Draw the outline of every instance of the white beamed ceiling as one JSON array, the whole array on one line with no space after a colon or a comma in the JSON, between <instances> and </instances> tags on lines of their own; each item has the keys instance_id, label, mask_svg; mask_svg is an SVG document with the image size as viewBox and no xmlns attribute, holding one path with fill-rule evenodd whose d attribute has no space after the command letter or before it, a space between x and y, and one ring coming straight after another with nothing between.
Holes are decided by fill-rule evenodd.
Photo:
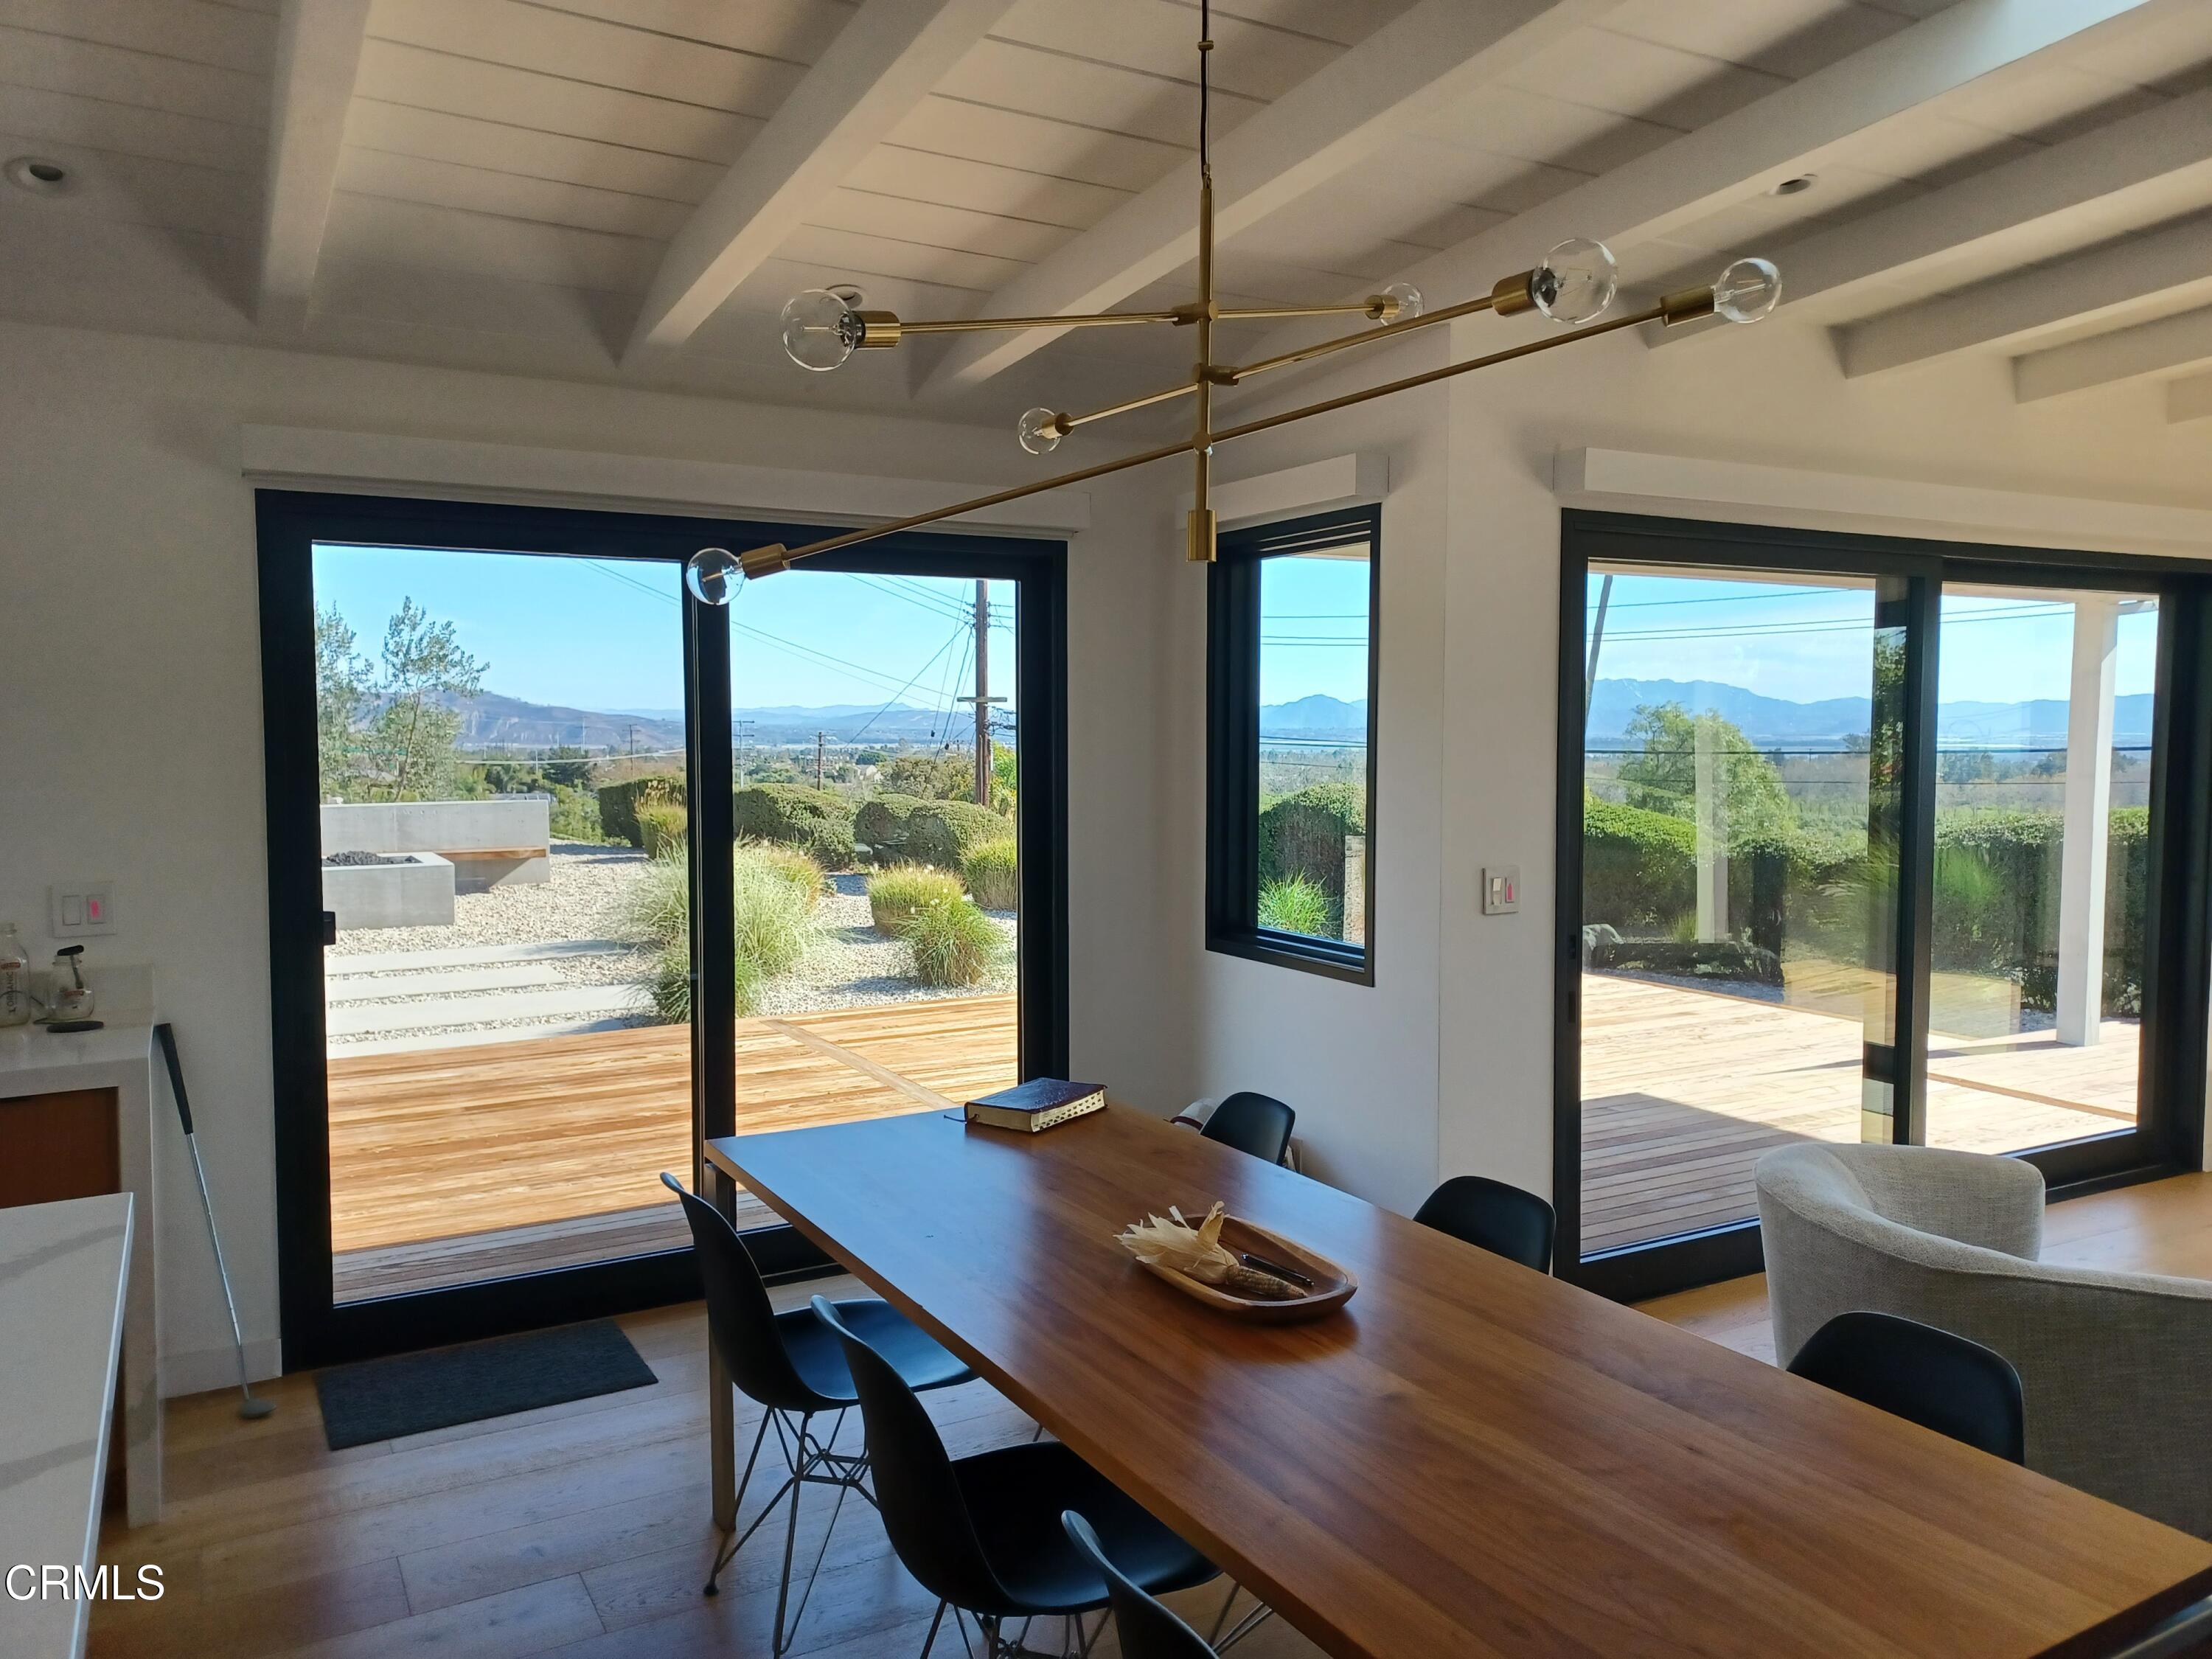
<instances>
[{"instance_id":1,"label":"white beamed ceiling","mask_svg":"<svg viewBox=\"0 0 2212 1659\"><path fill-rule=\"evenodd\" d=\"M670 244L864 6L846 0L372 0L304 329L277 335L256 314L255 288L270 151L281 0L0 0L0 155L48 155L71 168L71 189L51 198L0 185L0 314L866 408L912 408L933 351L867 354L834 375L807 375L781 356L775 312L797 288L853 282L873 306L914 316L980 315L994 295L1193 156L1198 9L1186 0L1013 0L808 210L680 344L624 361L624 348ZM1517 60L1457 104L1407 118L1397 137L1224 240L1218 267L1231 303L1341 301L1947 9L1942 0L1627 0ZM1969 191L1994 169L2212 85L2212 0L2151 0L2134 15L2046 48L1808 155L1812 188L1779 198L1756 185L1707 216L1616 248L1637 289L1701 276L1735 252L1787 250L1938 190ZM1781 313L1774 326L1879 327L1912 348L1915 306L2057 262L2212 210L2212 168L2174 169L2118 204L2087 203L1915 261L1908 277L1863 274ZM1409 10L1413 0L1217 0L1212 107L1220 137ZM1030 402L1077 408L1135 394L1186 371L1190 343L1174 330L1074 332L984 380L921 402L933 414L999 424ZM2203 297L2170 288L1971 348L2014 357L2171 316ZM2114 354L2149 377L2202 376L2203 361L2176 352ZM1188 270L1127 297L1134 305L1185 298ZM2166 402L2180 420L2212 407L2194 384ZM1262 331L1230 330L1230 350Z\"/></svg>"}]
</instances>

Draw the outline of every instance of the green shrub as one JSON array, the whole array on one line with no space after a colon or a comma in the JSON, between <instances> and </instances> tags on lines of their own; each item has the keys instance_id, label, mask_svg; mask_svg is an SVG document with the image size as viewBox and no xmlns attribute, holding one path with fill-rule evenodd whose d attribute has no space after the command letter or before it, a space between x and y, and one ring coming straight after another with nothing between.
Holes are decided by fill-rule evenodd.
<instances>
[{"instance_id":1,"label":"green shrub","mask_svg":"<svg viewBox=\"0 0 2212 1659\"><path fill-rule=\"evenodd\" d=\"M885 791L921 799L961 800L973 798L975 773L973 755L944 750L904 750L890 757L879 766L878 781Z\"/></svg>"},{"instance_id":2,"label":"green shrub","mask_svg":"<svg viewBox=\"0 0 2212 1659\"><path fill-rule=\"evenodd\" d=\"M592 790L555 785L549 816L549 830L553 838L600 844L608 839L602 827L599 802Z\"/></svg>"},{"instance_id":3,"label":"green shrub","mask_svg":"<svg viewBox=\"0 0 2212 1659\"><path fill-rule=\"evenodd\" d=\"M981 842L969 852L963 866L963 875L969 893L978 905L988 910L1009 910L1019 908L1019 889L1017 843L1012 837Z\"/></svg>"},{"instance_id":4,"label":"green shrub","mask_svg":"<svg viewBox=\"0 0 2212 1659\"><path fill-rule=\"evenodd\" d=\"M771 857L757 848L739 848L733 853L732 915L735 1007L739 1015L755 1012L766 984L799 964L811 939L811 894L796 878L797 868L782 848ZM652 950L645 994L653 1012L664 1021L678 1024L691 1018L689 863L681 854L664 854L654 858L629 893L624 921L629 936Z\"/></svg>"},{"instance_id":5,"label":"green shrub","mask_svg":"<svg viewBox=\"0 0 2212 1659\"><path fill-rule=\"evenodd\" d=\"M645 845L635 812L639 805L653 800L681 806L687 803L686 781L681 775L662 775L636 778L599 787L597 791L600 830L610 841L623 841L641 848Z\"/></svg>"},{"instance_id":6,"label":"green shrub","mask_svg":"<svg viewBox=\"0 0 2212 1659\"><path fill-rule=\"evenodd\" d=\"M1313 785L1269 804L1260 812L1258 828L1259 878L1263 888L1287 877L1304 877L1340 908L1343 896L1347 838L1366 834L1365 793L1362 787L1340 782Z\"/></svg>"},{"instance_id":7,"label":"green shrub","mask_svg":"<svg viewBox=\"0 0 2212 1659\"><path fill-rule=\"evenodd\" d=\"M872 860L882 867L904 861L911 813L923 803L915 797L894 793L876 795L863 802L855 814L854 828L855 841L870 848Z\"/></svg>"},{"instance_id":8,"label":"green shrub","mask_svg":"<svg viewBox=\"0 0 2212 1659\"><path fill-rule=\"evenodd\" d=\"M739 842L736 855L739 863L753 863L769 874L789 883L802 898L809 911L814 908L826 887L827 878L822 868L811 854L798 847L765 842Z\"/></svg>"},{"instance_id":9,"label":"green shrub","mask_svg":"<svg viewBox=\"0 0 2212 1659\"><path fill-rule=\"evenodd\" d=\"M868 896L873 925L879 933L891 936L918 908L929 902L957 901L963 897L961 882L951 874L926 866L908 865L878 872L868 878Z\"/></svg>"},{"instance_id":10,"label":"green shrub","mask_svg":"<svg viewBox=\"0 0 2212 1659\"><path fill-rule=\"evenodd\" d=\"M1340 924L1335 919L1335 908L1328 893L1316 882L1300 873L1279 878L1263 885L1258 896L1257 922L1261 928L1314 938L1337 938Z\"/></svg>"},{"instance_id":11,"label":"green shrub","mask_svg":"<svg viewBox=\"0 0 2212 1659\"><path fill-rule=\"evenodd\" d=\"M688 834L688 811L684 806L670 803L639 804L635 813L640 833L640 841L643 850L656 858L665 853L681 854Z\"/></svg>"},{"instance_id":12,"label":"green shrub","mask_svg":"<svg viewBox=\"0 0 2212 1659\"><path fill-rule=\"evenodd\" d=\"M996 925L975 904L964 898L939 898L922 903L907 917L897 930L911 955L913 976L931 987L969 987L980 982L1005 954L1006 943Z\"/></svg>"},{"instance_id":13,"label":"green shrub","mask_svg":"<svg viewBox=\"0 0 2212 1659\"><path fill-rule=\"evenodd\" d=\"M949 871L962 871L968 854L977 845L1006 836L1006 820L988 808L971 802L927 801L918 804L908 819L907 855L913 860Z\"/></svg>"},{"instance_id":14,"label":"green shrub","mask_svg":"<svg viewBox=\"0 0 2212 1659\"><path fill-rule=\"evenodd\" d=\"M780 842L801 847L826 871L851 869L854 854L854 812L850 802L830 792L793 784L766 784L737 791L734 799L734 828L739 838Z\"/></svg>"}]
</instances>

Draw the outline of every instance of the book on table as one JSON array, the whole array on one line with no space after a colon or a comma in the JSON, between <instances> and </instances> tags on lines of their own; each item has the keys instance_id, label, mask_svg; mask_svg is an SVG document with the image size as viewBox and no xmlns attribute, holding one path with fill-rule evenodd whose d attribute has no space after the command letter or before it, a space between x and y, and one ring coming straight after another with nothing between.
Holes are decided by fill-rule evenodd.
<instances>
[{"instance_id":1,"label":"book on table","mask_svg":"<svg viewBox=\"0 0 2212 1659\"><path fill-rule=\"evenodd\" d=\"M967 1122L1024 1133L1036 1133L1102 1109L1107 1102L1103 1086L1055 1079L1040 1078L965 1103L964 1116Z\"/></svg>"}]
</instances>

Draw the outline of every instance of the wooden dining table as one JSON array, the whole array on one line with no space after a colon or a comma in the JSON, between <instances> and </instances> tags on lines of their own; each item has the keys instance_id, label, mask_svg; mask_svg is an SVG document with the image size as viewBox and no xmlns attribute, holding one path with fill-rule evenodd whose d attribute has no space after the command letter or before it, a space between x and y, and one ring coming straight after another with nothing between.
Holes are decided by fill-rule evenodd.
<instances>
[{"instance_id":1,"label":"wooden dining table","mask_svg":"<svg viewBox=\"0 0 2212 1659\"><path fill-rule=\"evenodd\" d=\"M739 1182L1336 1659L1443 1659L1460 1656L1817 1656L2107 1655L2212 1589L2212 1545L2108 1504L1141 1112L1117 1106L1034 1136L967 1126L941 1111L709 1141L708 1194L727 1210ZM1342 1310L1311 1323L1257 1326L1232 1320L1141 1271L1115 1238L1127 1224L1175 1206L1195 1218L1213 1202L1351 1268L1360 1287ZM717 1369L712 1453L717 1519L736 1514L731 1392Z\"/></svg>"}]
</instances>

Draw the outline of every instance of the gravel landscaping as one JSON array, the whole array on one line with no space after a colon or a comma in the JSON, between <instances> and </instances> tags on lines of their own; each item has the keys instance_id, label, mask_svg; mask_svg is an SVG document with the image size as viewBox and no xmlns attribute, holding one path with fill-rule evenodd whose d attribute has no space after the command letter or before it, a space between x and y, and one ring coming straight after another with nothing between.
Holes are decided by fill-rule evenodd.
<instances>
[{"instance_id":1,"label":"gravel landscaping","mask_svg":"<svg viewBox=\"0 0 2212 1659\"><path fill-rule=\"evenodd\" d=\"M457 896L453 925L348 931L325 952L331 974L344 975L348 957L382 957L477 947L623 940L628 892L650 863L646 854L627 847L556 841L550 847L552 880ZM1018 926L1012 911L987 912L1008 944L1006 957L983 983L965 990L926 986L909 976L906 946L874 932L862 873L836 875L813 911L814 936L799 965L766 987L758 1012L774 1016L872 1005L1012 993L1018 983L1013 947ZM532 959L569 986L639 986L639 1024L649 1023L642 994L651 953L624 945L619 949ZM557 1020L489 1020L440 1029L440 1037L497 1032L521 1035L561 1027ZM404 1009L413 999L371 997L355 1003ZM420 973L425 969L397 962L380 968L377 974ZM332 1036L333 1047L378 1038L375 1032L351 1039Z\"/></svg>"}]
</instances>

